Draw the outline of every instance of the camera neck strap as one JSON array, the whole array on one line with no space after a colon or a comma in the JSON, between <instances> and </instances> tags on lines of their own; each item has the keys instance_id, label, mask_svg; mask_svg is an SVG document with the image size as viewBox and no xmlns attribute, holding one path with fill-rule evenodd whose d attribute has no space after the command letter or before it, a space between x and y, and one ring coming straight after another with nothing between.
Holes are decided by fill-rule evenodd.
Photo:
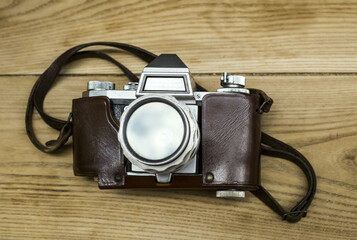
<instances>
[{"instance_id":1,"label":"camera neck strap","mask_svg":"<svg viewBox=\"0 0 357 240\"><path fill-rule=\"evenodd\" d=\"M68 140L72 133L71 112L66 120L61 120L53 117L45 113L43 106L45 97L55 82L63 66L68 63L79 59L91 57L103 59L112 63L121 69L131 82L138 82L138 77L122 64L111 57L102 51L81 51L82 49L92 46L108 46L127 51L147 62L150 62L156 58L156 55L138 47L126 44L113 42L93 42L79 45L68 50L57 58L38 79L31 90L27 105L25 120L27 134L32 143L40 150L47 153L54 152L63 146ZM289 211L285 211L283 207L274 199L264 187L260 186L257 190L251 192L285 220L292 222L298 222L301 218L306 216L307 210L313 200L316 190L316 177L313 168L305 157L295 149L288 145L262 132L261 144L261 154L276 158L280 158L288 160L294 163L303 170L308 182L308 190L306 194L298 204ZM39 141L35 134L32 121L33 113L35 108L45 123L51 127L59 131L58 139L49 141L43 144ZM261 100L259 109L256 110L260 113L268 112L273 102L263 91L255 89L250 89L251 94L258 94ZM197 84L198 91L204 91L206 90Z\"/></svg>"},{"instance_id":2,"label":"camera neck strap","mask_svg":"<svg viewBox=\"0 0 357 240\"><path fill-rule=\"evenodd\" d=\"M317 182L315 173L311 165L307 159L299 152L288 144L284 143L279 140L274 138L263 132L262 133L261 143L262 141L261 150L261 154L264 155L276 158L279 158L287 160L297 165L303 172L306 178L308 183L308 187L307 192L303 198L289 211L285 211L283 207L274 199L265 188L261 186L258 190L251 192L285 220L292 222L298 222L301 218L306 216L308 207L309 207L315 195Z\"/></svg>"},{"instance_id":3,"label":"camera neck strap","mask_svg":"<svg viewBox=\"0 0 357 240\"><path fill-rule=\"evenodd\" d=\"M127 51L147 62L151 62L157 55L138 47L123 43L109 42L94 42L78 45L68 50L58 57L36 81L31 91L28 101L25 118L27 135L33 144L40 150L47 153L56 151L63 146L71 135L71 113L66 121L52 117L45 112L43 106L45 97L53 85L64 65L75 60L90 57L94 57L104 59L118 66L131 81L139 81L135 74L134 74L122 64L103 52L101 51L79 51L87 47L94 46L108 46ZM55 129L60 131L59 137L55 140L48 141L46 144L42 144L35 135L33 127L32 118L34 107L36 109L46 124Z\"/></svg>"}]
</instances>

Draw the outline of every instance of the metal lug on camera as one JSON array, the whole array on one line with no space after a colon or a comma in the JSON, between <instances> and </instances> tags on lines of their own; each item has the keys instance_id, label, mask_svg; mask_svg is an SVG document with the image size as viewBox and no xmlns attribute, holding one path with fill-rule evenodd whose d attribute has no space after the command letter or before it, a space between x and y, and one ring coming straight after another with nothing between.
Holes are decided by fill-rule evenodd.
<instances>
[{"instance_id":1,"label":"metal lug on camera","mask_svg":"<svg viewBox=\"0 0 357 240\"><path fill-rule=\"evenodd\" d=\"M226 72L224 72L222 77L221 78L221 85L223 88L217 90L217 92L224 92L241 93L245 93L249 94L250 93L249 90L244 88L246 83L245 77L243 76L237 75L233 75L229 74Z\"/></svg>"},{"instance_id":2,"label":"metal lug on camera","mask_svg":"<svg viewBox=\"0 0 357 240\"><path fill-rule=\"evenodd\" d=\"M111 82L103 81L89 81L87 85L87 89L88 91L95 90L114 90L115 88L115 84Z\"/></svg>"},{"instance_id":3,"label":"metal lug on camera","mask_svg":"<svg viewBox=\"0 0 357 240\"><path fill-rule=\"evenodd\" d=\"M155 176L157 182L160 183L169 183L171 182L172 174L173 173L156 173Z\"/></svg>"},{"instance_id":4,"label":"metal lug on camera","mask_svg":"<svg viewBox=\"0 0 357 240\"><path fill-rule=\"evenodd\" d=\"M228 190L220 190L216 191L216 197L225 198L245 198L245 191L242 191L234 189L230 189Z\"/></svg>"},{"instance_id":5,"label":"metal lug on camera","mask_svg":"<svg viewBox=\"0 0 357 240\"><path fill-rule=\"evenodd\" d=\"M138 83L136 82L130 82L126 85L124 85L124 90L131 90L136 91L138 87Z\"/></svg>"}]
</instances>

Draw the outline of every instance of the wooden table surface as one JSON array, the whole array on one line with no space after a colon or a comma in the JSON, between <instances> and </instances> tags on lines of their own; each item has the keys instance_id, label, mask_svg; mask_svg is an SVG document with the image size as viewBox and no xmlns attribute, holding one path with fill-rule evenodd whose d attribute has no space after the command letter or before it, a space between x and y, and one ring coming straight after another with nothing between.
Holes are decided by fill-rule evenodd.
<instances>
[{"instance_id":1,"label":"wooden table surface","mask_svg":"<svg viewBox=\"0 0 357 240\"><path fill-rule=\"evenodd\" d=\"M357 195L356 191L357 117L357 1L332 1L181 1L53 1L39 0L23 1L1 0L0 5L0 189L0 239L263 239L357 239ZM212 91L218 89L220 74L224 71L246 75L248 87L263 89L275 100L271 112L263 116L263 130L295 147L308 158L316 171L318 183L316 197L311 206L307 217L295 224L286 223L250 193L243 199L217 199L214 192L201 191L117 190L99 190L93 179L73 176L71 142L59 154L45 154L37 150L26 136L24 122L25 108L30 89L38 77L57 56L72 46L90 41L115 41L133 44L157 53L177 53L189 67L197 82ZM65 68L59 82L46 98L45 107L48 113L64 120L71 109L71 99L80 97L90 79L114 81L120 88L128 81L116 67L100 60L90 59L72 63ZM285 161L262 157L262 184L289 210L306 191L306 181L300 169ZM119 51L110 51L113 57L120 60L139 75L145 63ZM56 138L56 132L44 125L36 114L34 123L42 141Z\"/></svg>"}]
</instances>

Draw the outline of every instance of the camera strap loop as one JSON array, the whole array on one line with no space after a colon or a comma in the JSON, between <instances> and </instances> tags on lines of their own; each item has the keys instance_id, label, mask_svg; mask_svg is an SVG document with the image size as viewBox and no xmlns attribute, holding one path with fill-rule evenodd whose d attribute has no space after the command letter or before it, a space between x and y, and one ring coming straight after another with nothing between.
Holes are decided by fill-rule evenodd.
<instances>
[{"instance_id":1,"label":"camera strap loop","mask_svg":"<svg viewBox=\"0 0 357 240\"><path fill-rule=\"evenodd\" d=\"M69 137L71 136L72 130L72 126L71 121L72 117L72 113L70 113L67 120L65 125L64 125L60 131L60 134L57 140L51 140L45 143L47 147L55 148L57 149L61 147L67 142Z\"/></svg>"},{"instance_id":2,"label":"camera strap loop","mask_svg":"<svg viewBox=\"0 0 357 240\"><path fill-rule=\"evenodd\" d=\"M264 113L268 113L269 112L271 107L273 103L273 99L271 98L263 91L262 90L249 88L250 93L252 94L256 94L260 96L260 106L257 111L260 114Z\"/></svg>"},{"instance_id":3,"label":"camera strap loop","mask_svg":"<svg viewBox=\"0 0 357 240\"><path fill-rule=\"evenodd\" d=\"M290 210L290 212L284 210L284 209L265 188L261 186L258 190L251 192L269 207L283 218L283 220L287 220L289 222L298 222L301 218L306 216L307 210L311 203L315 195L317 182L315 173L311 165L305 157L298 151L287 144L280 141L262 132L262 136L261 141L263 145L261 147L261 154L264 155L276 158L281 158L290 161L298 166L304 173L308 182L308 189L306 194L303 199L299 201L297 205Z\"/></svg>"}]
</instances>

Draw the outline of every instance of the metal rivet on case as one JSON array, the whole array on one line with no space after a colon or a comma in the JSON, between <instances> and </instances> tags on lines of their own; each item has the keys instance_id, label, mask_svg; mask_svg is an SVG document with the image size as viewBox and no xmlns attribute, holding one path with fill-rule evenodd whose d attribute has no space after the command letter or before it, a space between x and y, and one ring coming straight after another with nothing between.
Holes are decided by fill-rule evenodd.
<instances>
[{"instance_id":1,"label":"metal rivet on case","mask_svg":"<svg viewBox=\"0 0 357 240\"><path fill-rule=\"evenodd\" d=\"M209 183L213 182L214 178L214 175L211 173L207 173L205 179L205 181Z\"/></svg>"}]
</instances>

